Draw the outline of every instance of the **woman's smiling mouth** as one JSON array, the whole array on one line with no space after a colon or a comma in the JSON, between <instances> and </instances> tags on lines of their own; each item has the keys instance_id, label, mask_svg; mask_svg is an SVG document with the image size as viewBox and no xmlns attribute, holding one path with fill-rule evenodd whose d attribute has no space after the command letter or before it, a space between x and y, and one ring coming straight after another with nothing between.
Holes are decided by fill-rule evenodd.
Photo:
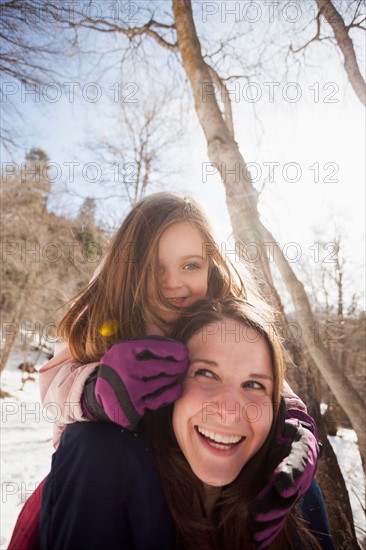
<instances>
[{"instance_id":1,"label":"woman's smiling mouth","mask_svg":"<svg viewBox=\"0 0 366 550\"><path fill-rule=\"evenodd\" d=\"M218 450L227 451L233 449L245 440L245 436L237 435L226 435L215 432L202 427L203 426L195 426L195 429L199 436L202 440L213 448Z\"/></svg>"}]
</instances>

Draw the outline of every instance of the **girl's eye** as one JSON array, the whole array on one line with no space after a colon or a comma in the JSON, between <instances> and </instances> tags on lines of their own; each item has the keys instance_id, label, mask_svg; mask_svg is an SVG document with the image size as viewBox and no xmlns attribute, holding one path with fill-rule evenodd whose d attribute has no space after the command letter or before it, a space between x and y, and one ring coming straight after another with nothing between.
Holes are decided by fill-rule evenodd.
<instances>
[{"instance_id":1,"label":"girl's eye","mask_svg":"<svg viewBox=\"0 0 366 550\"><path fill-rule=\"evenodd\" d=\"M186 264L183 269L188 270L194 270L199 268L199 266L197 264L193 263L188 263L190 264Z\"/></svg>"},{"instance_id":2,"label":"girl's eye","mask_svg":"<svg viewBox=\"0 0 366 550\"><path fill-rule=\"evenodd\" d=\"M262 384L258 382L251 380L248 381L243 384L244 389L245 388L250 388L258 390L264 390L265 388L266 387Z\"/></svg>"}]
</instances>

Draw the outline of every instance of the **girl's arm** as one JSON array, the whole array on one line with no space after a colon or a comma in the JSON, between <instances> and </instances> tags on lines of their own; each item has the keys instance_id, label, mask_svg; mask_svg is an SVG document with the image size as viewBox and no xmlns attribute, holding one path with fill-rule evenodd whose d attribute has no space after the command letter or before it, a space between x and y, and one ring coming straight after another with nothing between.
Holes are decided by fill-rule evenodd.
<instances>
[{"instance_id":1,"label":"girl's arm","mask_svg":"<svg viewBox=\"0 0 366 550\"><path fill-rule=\"evenodd\" d=\"M61 435L67 424L73 423L77 421L84 421L89 419L85 415L81 403L81 399L86 381L89 375L97 368L98 362L82 365L75 360L70 353L66 342L60 342L55 344L55 350L54 357L39 369L39 382L41 398L43 405L50 407L50 415L53 406L55 410L55 418L53 430L54 434L53 441L54 447L57 448ZM105 258L103 258L97 267L91 279L89 285L98 276L105 263Z\"/></svg>"},{"instance_id":2,"label":"girl's arm","mask_svg":"<svg viewBox=\"0 0 366 550\"><path fill-rule=\"evenodd\" d=\"M310 487L316 472L319 451L317 426L312 418L305 412L296 408L287 409L283 398L275 427L275 435L274 442L268 452L266 466L267 483L263 489L257 496L250 506L253 522L252 526L254 538L258 548L267 548L282 529L288 516L299 499L304 496Z\"/></svg>"},{"instance_id":3,"label":"girl's arm","mask_svg":"<svg viewBox=\"0 0 366 550\"><path fill-rule=\"evenodd\" d=\"M55 447L57 447L62 433L66 425L78 421L83 421L87 420L83 413L81 405L81 398L84 388L85 383L90 374L95 370L98 364L97 362L84 365L81 365L73 359L69 351L66 343L60 343L55 345L55 356L43 366L39 371L39 383L42 402L44 407L47 407L47 417L54 413L54 437L53 442Z\"/></svg>"},{"instance_id":4,"label":"girl's arm","mask_svg":"<svg viewBox=\"0 0 366 550\"><path fill-rule=\"evenodd\" d=\"M189 364L187 349L185 345L177 341L159 336L150 336L141 338L126 340L114 345L101 359L97 369L88 378L82 398L82 407L85 415L88 419L115 423L134 432L146 409L155 410L172 403L178 399L182 392L182 377L185 373Z\"/></svg>"},{"instance_id":5,"label":"girl's arm","mask_svg":"<svg viewBox=\"0 0 366 550\"><path fill-rule=\"evenodd\" d=\"M284 386L282 395L283 395L285 401L286 407L286 409L297 409L304 412L305 413L307 413L307 408L305 404L293 391L288 383L284 380Z\"/></svg>"},{"instance_id":6,"label":"girl's arm","mask_svg":"<svg viewBox=\"0 0 366 550\"><path fill-rule=\"evenodd\" d=\"M56 351L57 355L40 369L40 388L43 405L49 407L48 416L53 413L55 417L54 432L54 446L57 447L61 435L67 424L79 421L92 420L113 422L131 430L135 429L139 421L144 415L147 408L153 410L174 402L181 394L181 379L188 367L188 354L185 346L179 342L156 336L124 341L114 345L98 362L81 365L73 359L66 345L62 344Z\"/></svg>"}]
</instances>

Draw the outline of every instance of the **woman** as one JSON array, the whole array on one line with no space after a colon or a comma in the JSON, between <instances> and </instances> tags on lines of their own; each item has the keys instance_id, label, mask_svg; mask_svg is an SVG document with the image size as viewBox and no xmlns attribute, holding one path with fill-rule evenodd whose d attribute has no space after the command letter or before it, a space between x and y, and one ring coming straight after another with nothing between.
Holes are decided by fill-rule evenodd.
<instances>
[{"instance_id":1,"label":"woman","mask_svg":"<svg viewBox=\"0 0 366 550\"><path fill-rule=\"evenodd\" d=\"M260 510L266 496L267 474L287 456L286 467L275 472L282 487L294 473L296 455L290 451L294 445L308 445L298 422L286 427L280 404L283 379L283 366L280 346L265 318L257 308L234 298L219 302L203 302L193 305L187 315L177 321L172 336L188 344L190 366L184 378L182 396L175 404L156 411L149 411L140 424L141 433L131 434L113 424L89 423L73 424L66 429L53 459L52 469L45 486L41 514L41 548L142 548L251 548L256 544L263 548L273 543L273 548L319 547L317 542L301 522L292 515L282 518L275 506L285 500L279 487L273 509L275 520L268 523L266 514L262 517ZM291 507L311 483L304 482L289 498ZM307 449L305 456L316 458L316 450L312 453ZM325 518L323 532L329 537Z\"/></svg>"}]
</instances>

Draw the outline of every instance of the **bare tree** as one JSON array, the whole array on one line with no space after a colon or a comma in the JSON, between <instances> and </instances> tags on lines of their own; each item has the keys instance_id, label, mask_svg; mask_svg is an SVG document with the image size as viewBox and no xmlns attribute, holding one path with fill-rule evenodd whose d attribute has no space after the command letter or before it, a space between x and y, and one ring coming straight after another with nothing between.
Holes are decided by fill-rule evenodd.
<instances>
[{"instance_id":1,"label":"bare tree","mask_svg":"<svg viewBox=\"0 0 366 550\"><path fill-rule=\"evenodd\" d=\"M24 131L25 118L22 105L25 101L24 97L33 96L38 103L42 98L42 87L46 85L62 85L60 62L67 53L69 60L72 53L76 53L74 47L75 43L70 33L63 33L63 29L57 22L57 11L59 3L50 1L44 2L40 0L2 0L0 7L0 21L1 25L0 36L1 43L0 60L1 92L2 113L3 119L1 127L1 142L7 150L13 149L21 140L21 135ZM22 122L23 126L22 132L16 131L15 120ZM49 17L50 13L54 13L54 18Z\"/></svg>"},{"instance_id":2,"label":"bare tree","mask_svg":"<svg viewBox=\"0 0 366 550\"><path fill-rule=\"evenodd\" d=\"M362 0L357 0L357 5L350 23L346 25L343 18L331 0L316 0L319 10L317 17L317 23L318 27L315 39L320 36L321 28L321 18L323 17L332 28L337 45L342 53L344 60L344 65L349 81L361 103L366 106L366 84L359 67L357 60L353 42L350 33L351 29L359 29L366 30L365 25L366 17L365 12L361 12L362 6L364 5Z\"/></svg>"},{"instance_id":3,"label":"bare tree","mask_svg":"<svg viewBox=\"0 0 366 550\"><path fill-rule=\"evenodd\" d=\"M2 209L1 226L2 255L1 272L1 293L0 308L3 334L0 372L4 369L14 345L17 341L25 341L25 333L33 333L38 343L45 337L54 337L55 321L61 314L57 309L64 305L78 290L87 284L102 254L104 235L95 224L91 223L90 208L85 207L76 220L53 214L47 210L47 200L51 190L47 167L48 156L40 149L32 149L17 173L11 174L2 173L1 200Z\"/></svg>"},{"instance_id":4,"label":"bare tree","mask_svg":"<svg viewBox=\"0 0 366 550\"><path fill-rule=\"evenodd\" d=\"M131 208L158 182L160 187L167 177L172 175L172 171L164 160L166 156L182 135L182 130L172 117L167 119L165 106L169 103L168 93L154 95L150 88L149 97L140 95L138 103L134 104L121 102L112 113L111 125L107 125L108 130L102 130L102 135L87 145L95 154L101 165L109 168L101 172L107 172L111 176L104 182L105 190L101 200L118 199L125 201L126 197Z\"/></svg>"},{"instance_id":5,"label":"bare tree","mask_svg":"<svg viewBox=\"0 0 366 550\"><path fill-rule=\"evenodd\" d=\"M334 224L334 235L326 247L322 246L323 250L331 251L331 261L322 259L316 264L317 268L307 274L308 284L314 288L313 303L315 296L317 301L315 313L318 330L317 337L322 336L325 345L329 350L338 368L343 370L362 399L366 393L364 373L365 355L364 343L365 333L365 324L359 297L352 289L358 274L357 267L351 264L350 259L347 254L348 244L347 233L338 219ZM324 418L330 435L335 435L338 427L351 427L349 419L337 401L323 378L319 376L319 386L321 393L321 401L328 405Z\"/></svg>"},{"instance_id":6,"label":"bare tree","mask_svg":"<svg viewBox=\"0 0 366 550\"><path fill-rule=\"evenodd\" d=\"M42 269L39 260L38 252L39 242L44 240L47 231L44 216L45 207L49 190L49 182L43 169L48 159L43 151L34 149L28 154L21 173L16 175L2 175L1 200L3 211L1 230L1 237L5 253L3 257L2 270L2 321L6 329L10 328L9 333L5 335L5 343L2 353L0 372L4 368L12 348L19 333L20 322L24 317L24 311L27 307L31 298L30 288L34 289L38 277ZM28 215L29 210L33 211L32 216ZM33 219L28 222L28 217Z\"/></svg>"}]
</instances>

